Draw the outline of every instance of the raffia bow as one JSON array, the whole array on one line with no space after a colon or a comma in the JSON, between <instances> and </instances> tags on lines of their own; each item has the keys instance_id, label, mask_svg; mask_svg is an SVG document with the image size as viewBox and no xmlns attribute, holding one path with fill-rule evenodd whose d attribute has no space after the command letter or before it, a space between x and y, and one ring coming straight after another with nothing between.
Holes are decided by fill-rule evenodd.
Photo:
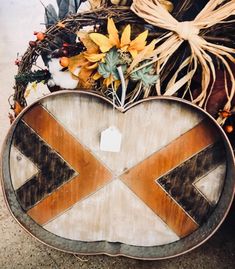
<instances>
[{"instance_id":1,"label":"raffia bow","mask_svg":"<svg viewBox=\"0 0 235 269\"><path fill-rule=\"evenodd\" d=\"M159 0L134 0L131 7L132 11L149 23L153 25L170 31L154 43L158 45L152 54L147 57L153 60L149 64L155 63L157 71L160 74L171 56L175 53L184 41L188 42L191 49L191 54L180 66L175 74L168 83L164 95L174 95L183 86L187 84L188 86L186 91L189 90L189 85L199 66L201 64L202 75L202 79L201 83L202 91L195 99L191 96L192 102L197 104L202 107L206 107L207 102L210 95L216 79L216 72L212 57L215 56L224 66L231 83L229 87L225 75L225 89L227 97L227 102L224 109L230 110L232 100L235 94L235 78L230 66L229 61L235 62L233 55L235 53L235 49L225 46L212 43L207 41L200 35L200 31L204 29L209 28L217 24L224 24L232 21L225 20L232 15L235 15L235 0L210 0L193 21L189 21L179 22L162 6ZM134 61L129 70L132 73L134 69L147 55L147 50L141 53ZM187 68L188 71L186 75L178 79L180 71ZM157 94L162 94L160 82L156 86Z\"/></svg>"}]
</instances>

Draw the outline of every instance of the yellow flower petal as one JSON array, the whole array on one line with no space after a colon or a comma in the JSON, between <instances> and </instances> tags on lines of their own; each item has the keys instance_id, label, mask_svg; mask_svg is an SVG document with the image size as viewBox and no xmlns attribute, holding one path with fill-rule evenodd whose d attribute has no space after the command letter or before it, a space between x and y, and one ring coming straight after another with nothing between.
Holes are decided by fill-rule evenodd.
<instances>
[{"instance_id":1,"label":"yellow flower petal","mask_svg":"<svg viewBox=\"0 0 235 269\"><path fill-rule=\"evenodd\" d=\"M69 58L69 63L68 68L70 72L74 74L75 70L79 67L81 67L87 65L88 61L85 58L83 53L80 54Z\"/></svg>"},{"instance_id":2,"label":"yellow flower petal","mask_svg":"<svg viewBox=\"0 0 235 269\"><path fill-rule=\"evenodd\" d=\"M98 63L96 63L92 65L85 67L89 70L93 70L98 68Z\"/></svg>"},{"instance_id":3,"label":"yellow flower petal","mask_svg":"<svg viewBox=\"0 0 235 269\"><path fill-rule=\"evenodd\" d=\"M93 76L92 78L95 80L99 80L102 76L103 75L100 75L97 71Z\"/></svg>"},{"instance_id":4,"label":"yellow flower petal","mask_svg":"<svg viewBox=\"0 0 235 269\"><path fill-rule=\"evenodd\" d=\"M112 18L108 18L108 24L107 28L109 36L109 40L112 45L117 47L117 49L120 45L119 37L117 28L116 27Z\"/></svg>"},{"instance_id":5,"label":"yellow flower petal","mask_svg":"<svg viewBox=\"0 0 235 269\"><path fill-rule=\"evenodd\" d=\"M155 38L153 41L152 39L152 42L147 46L146 47L146 51L145 56L146 58L151 57L155 49L155 48L157 41Z\"/></svg>"},{"instance_id":6,"label":"yellow flower petal","mask_svg":"<svg viewBox=\"0 0 235 269\"><path fill-rule=\"evenodd\" d=\"M117 92L118 87L121 85L121 81L120 80L116 80L114 83L114 88Z\"/></svg>"},{"instance_id":7,"label":"yellow flower petal","mask_svg":"<svg viewBox=\"0 0 235 269\"><path fill-rule=\"evenodd\" d=\"M78 33L77 31L77 35L83 44L86 48L88 53L98 53L99 51L99 47L93 42L89 36L89 34L87 32L83 31L79 31Z\"/></svg>"},{"instance_id":8,"label":"yellow flower petal","mask_svg":"<svg viewBox=\"0 0 235 269\"><path fill-rule=\"evenodd\" d=\"M134 49L138 51L140 51L144 49L146 45L146 41L148 34L148 30L146 30L146 31L137 36L133 41L131 41L130 45L130 49Z\"/></svg>"},{"instance_id":9,"label":"yellow flower petal","mask_svg":"<svg viewBox=\"0 0 235 269\"><path fill-rule=\"evenodd\" d=\"M85 58L90 62L96 63L97 62L101 61L105 56L105 54L104 53L100 54L90 54L85 52L84 55Z\"/></svg>"},{"instance_id":10,"label":"yellow flower petal","mask_svg":"<svg viewBox=\"0 0 235 269\"><path fill-rule=\"evenodd\" d=\"M121 48L126 46L130 44L131 42L131 26L129 25L127 25L124 30L121 37L121 42L120 46Z\"/></svg>"},{"instance_id":11,"label":"yellow flower petal","mask_svg":"<svg viewBox=\"0 0 235 269\"><path fill-rule=\"evenodd\" d=\"M93 34L89 34L89 35L93 42L95 42L99 47L101 51L101 52L105 53L103 52L108 52L113 46L109 39L109 38L104 35L97 33L91 33Z\"/></svg>"},{"instance_id":12,"label":"yellow flower petal","mask_svg":"<svg viewBox=\"0 0 235 269\"><path fill-rule=\"evenodd\" d=\"M105 81L103 82L106 86L107 87L113 82L113 78L112 75L107 78L103 80Z\"/></svg>"},{"instance_id":13,"label":"yellow flower petal","mask_svg":"<svg viewBox=\"0 0 235 269\"><path fill-rule=\"evenodd\" d=\"M133 61L128 69L127 73L131 72L136 65L144 60L148 59L155 55L156 55L155 47L158 42L158 40L154 39L150 44L145 47L142 51L138 52L138 54L133 60Z\"/></svg>"},{"instance_id":14,"label":"yellow flower petal","mask_svg":"<svg viewBox=\"0 0 235 269\"><path fill-rule=\"evenodd\" d=\"M121 51L126 52L128 51L129 45L125 45L127 46L123 46L121 49Z\"/></svg>"},{"instance_id":15,"label":"yellow flower petal","mask_svg":"<svg viewBox=\"0 0 235 269\"><path fill-rule=\"evenodd\" d=\"M138 55L138 51L137 50L133 50L129 49L130 54L131 54L133 59Z\"/></svg>"},{"instance_id":16,"label":"yellow flower petal","mask_svg":"<svg viewBox=\"0 0 235 269\"><path fill-rule=\"evenodd\" d=\"M83 86L81 87L87 88L89 88L87 89L91 88L92 84L90 79L93 72L92 70L87 70L87 69L83 67L82 69L81 67L81 69L78 76L79 78L79 83Z\"/></svg>"}]
</instances>

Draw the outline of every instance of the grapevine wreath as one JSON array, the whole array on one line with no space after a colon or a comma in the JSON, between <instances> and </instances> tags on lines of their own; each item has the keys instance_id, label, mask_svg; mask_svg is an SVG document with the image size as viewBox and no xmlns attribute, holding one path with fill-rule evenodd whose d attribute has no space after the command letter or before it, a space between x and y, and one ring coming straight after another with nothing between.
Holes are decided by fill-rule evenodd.
<instances>
[{"instance_id":1,"label":"grapevine wreath","mask_svg":"<svg viewBox=\"0 0 235 269\"><path fill-rule=\"evenodd\" d=\"M57 0L58 8L58 15L52 5L45 6L45 18L46 30L42 32L35 32L36 40L29 42L29 47L22 57L17 57L18 73L15 78L15 83L12 107L15 113L11 117L12 121L27 104L27 98L31 90L41 83L46 84L50 92L59 91L65 89L69 90L80 89L97 92L113 100L118 107L123 108L140 99L158 95L175 96L186 99L202 107L215 117L221 125L223 125L229 136L233 137L235 84L234 73L234 43L235 39L234 28L235 2L231 0L176 0L172 1L164 0L112 0L108 1L98 0ZM38 64L39 59L43 60L44 66ZM85 12L82 7L88 7Z\"/></svg>"}]
</instances>

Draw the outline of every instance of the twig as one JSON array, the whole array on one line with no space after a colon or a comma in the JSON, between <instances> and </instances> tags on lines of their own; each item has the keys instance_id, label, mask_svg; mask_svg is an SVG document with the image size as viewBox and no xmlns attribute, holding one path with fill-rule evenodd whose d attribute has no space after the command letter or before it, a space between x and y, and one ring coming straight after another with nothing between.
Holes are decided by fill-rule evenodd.
<instances>
[{"instance_id":1,"label":"twig","mask_svg":"<svg viewBox=\"0 0 235 269\"><path fill-rule=\"evenodd\" d=\"M126 108L127 107L137 99L141 91L142 87L142 82L140 82L139 86L135 92L130 98L130 101L126 104L125 104L124 108ZM133 96L135 97L132 97Z\"/></svg>"},{"instance_id":2,"label":"twig","mask_svg":"<svg viewBox=\"0 0 235 269\"><path fill-rule=\"evenodd\" d=\"M121 106L121 102L119 98L116 93L113 83L111 83L112 91L112 93L115 98L115 100L119 101L118 102L118 106Z\"/></svg>"},{"instance_id":3,"label":"twig","mask_svg":"<svg viewBox=\"0 0 235 269\"><path fill-rule=\"evenodd\" d=\"M88 262L90 260L86 259L83 259L78 256L79 255L73 254L73 256L77 259L82 262Z\"/></svg>"}]
</instances>

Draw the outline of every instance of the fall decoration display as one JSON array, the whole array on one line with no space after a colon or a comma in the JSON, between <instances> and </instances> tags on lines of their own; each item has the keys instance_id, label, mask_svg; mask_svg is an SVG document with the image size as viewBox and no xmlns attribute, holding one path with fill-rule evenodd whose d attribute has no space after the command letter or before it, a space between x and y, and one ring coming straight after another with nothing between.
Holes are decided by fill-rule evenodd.
<instances>
[{"instance_id":1,"label":"fall decoration display","mask_svg":"<svg viewBox=\"0 0 235 269\"><path fill-rule=\"evenodd\" d=\"M103 254L141 259L165 259L183 254L197 247L210 238L219 227L228 213L234 195L235 177L234 149L235 122L235 0L57 0L58 10L52 5L45 6L45 29L33 33L27 50L23 56L18 55L15 61L18 71L15 77L14 95L8 99L14 112L8 116L12 124L3 147L1 161L4 197L13 216L33 236L48 245L63 251L76 254Z\"/></svg>"},{"instance_id":2,"label":"fall decoration display","mask_svg":"<svg viewBox=\"0 0 235 269\"><path fill-rule=\"evenodd\" d=\"M45 72L45 79L41 78L48 86L51 91L66 89L85 89L99 92L112 100L122 108L142 98L161 95L174 96L186 99L202 107L214 116L220 124L225 124L226 118L219 112L222 110L232 113L234 109L235 81L234 76L234 42L235 38L233 29L235 10L235 1L219 0L211 1L205 0L196 1L188 0L171 1L163 0L100 1L86 1L90 6L90 10L80 11L81 7L85 1L58 1L59 12L57 13L52 5L45 7L46 32L35 32L36 40L29 42L30 46L24 55L16 63L19 67L15 89L14 100L26 107L25 92L27 87L20 77L26 82L26 76L31 73L39 56L43 59L45 66L41 68L49 70L50 78Z\"/></svg>"},{"instance_id":3,"label":"fall decoration display","mask_svg":"<svg viewBox=\"0 0 235 269\"><path fill-rule=\"evenodd\" d=\"M228 18L235 14L235 3L232 1L220 1L222 0L209 1L206 5L194 20L180 22L173 18L171 14L164 9L159 1L139 0L134 0L131 9L139 16L147 21L147 22L170 31L171 32L162 37L165 42L155 50L151 56L152 60L151 64L155 63L159 71L165 66L170 56L174 54L185 40L190 47L191 55L182 62L177 71L169 82L163 94L166 95L173 95L186 83L188 86L185 91L190 91L190 85L193 77L198 69L198 64L200 64L201 76L201 92L196 98L192 97L192 101L200 106L205 107L216 79L216 70L212 57L214 56L223 65L231 83L229 88L225 79L224 85L227 96L227 101L225 105L225 109L231 109L231 103L234 97L235 91L235 78L229 63L235 62L233 55L235 53L235 49L231 47L216 44L208 41L200 33L201 30L205 30L212 27L217 24L226 24ZM179 79L179 73L186 68L187 72L183 77ZM162 94L162 90L160 86L157 90L158 94ZM133 69L139 61L139 59L132 64Z\"/></svg>"},{"instance_id":4,"label":"fall decoration display","mask_svg":"<svg viewBox=\"0 0 235 269\"><path fill-rule=\"evenodd\" d=\"M3 150L2 161L3 189L8 207L14 217L26 231L42 242L59 250L76 254L103 254L141 259L164 259L184 254L205 242L219 227L227 214L233 198L235 182L235 169L232 149L226 136L216 121L202 109L182 99L162 96L143 99L123 109L116 104L114 109L112 100L88 90L58 91L44 97L24 109L11 126ZM228 125L226 129L230 134L233 128Z\"/></svg>"}]
</instances>

